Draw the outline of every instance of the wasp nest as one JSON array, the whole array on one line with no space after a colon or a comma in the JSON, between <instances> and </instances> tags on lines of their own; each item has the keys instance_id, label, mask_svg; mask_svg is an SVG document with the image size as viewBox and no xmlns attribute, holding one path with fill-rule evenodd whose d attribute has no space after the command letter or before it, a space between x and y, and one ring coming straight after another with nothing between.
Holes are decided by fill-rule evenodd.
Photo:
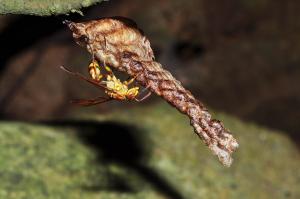
<instances>
[{"instance_id":1,"label":"wasp nest","mask_svg":"<svg viewBox=\"0 0 300 199\"><path fill-rule=\"evenodd\" d=\"M95 20L82 23L77 23L65 21L73 33L73 37L78 44L86 48L92 54L94 58L120 71L122 71L135 78L137 82L163 98L170 104L189 117L195 132L198 135L225 166L230 166L232 162L231 153L235 151L238 147L236 139L226 130L221 122L212 118L210 114L203 104L194 97L191 92L184 88L180 82L173 77L171 73L163 68L161 64L155 61L153 52L150 46L150 42L137 27L134 22L121 18L102 18L104 19Z\"/></svg>"}]
</instances>

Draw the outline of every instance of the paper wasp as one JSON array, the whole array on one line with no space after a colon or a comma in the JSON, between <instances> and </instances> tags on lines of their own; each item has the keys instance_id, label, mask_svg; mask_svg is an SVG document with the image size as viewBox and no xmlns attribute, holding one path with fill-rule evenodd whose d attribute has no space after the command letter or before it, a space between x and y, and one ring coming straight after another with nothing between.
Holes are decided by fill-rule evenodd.
<instances>
[{"instance_id":1,"label":"paper wasp","mask_svg":"<svg viewBox=\"0 0 300 199\"><path fill-rule=\"evenodd\" d=\"M100 96L92 99L82 99L72 100L71 103L72 103L84 106L89 106L98 104L106 102L112 100L119 100L121 101L126 100L130 101L134 100L139 102L144 100L150 96L152 92L150 92L140 99L136 98L139 94L139 87L135 87L129 88L130 84L132 84L136 78L136 76L127 81L122 81L116 77L111 69L107 65L102 66L106 71L105 75L101 73L101 67L97 61L93 60L89 65L89 73L92 79L90 79L77 72L74 72L62 66L61 67L64 71L78 78L88 82L93 85L103 90L109 96L107 97Z\"/></svg>"}]
</instances>

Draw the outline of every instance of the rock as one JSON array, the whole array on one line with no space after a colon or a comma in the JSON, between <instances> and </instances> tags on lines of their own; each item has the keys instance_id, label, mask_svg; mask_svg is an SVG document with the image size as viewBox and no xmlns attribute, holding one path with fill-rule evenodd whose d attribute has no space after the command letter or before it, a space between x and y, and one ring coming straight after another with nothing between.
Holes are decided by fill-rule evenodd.
<instances>
[{"instance_id":1,"label":"rock","mask_svg":"<svg viewBox=\"0 0 300 199\"><path fill-rule=\"evenodd\" d=\"M33 198L37 199L50 198L94 199L99 198L170 198L174 199L187 198L226 198L230 199L251 198L300 198L300 161L298 148L282 133L271 131L252 124L246 124L232 117L222 114L216 114L215 117L223 121L225 126L232 131L239 141L240 147L234 155L234 161L231 168L224 168L198 138L193 132L187 118L165 103L131 109L115 111L109 114L89 114L75 113L76 117L63 121L55 121L40 123L25 123L4 121L0 123L0 198Z\"/></svg>"}]
</instances>

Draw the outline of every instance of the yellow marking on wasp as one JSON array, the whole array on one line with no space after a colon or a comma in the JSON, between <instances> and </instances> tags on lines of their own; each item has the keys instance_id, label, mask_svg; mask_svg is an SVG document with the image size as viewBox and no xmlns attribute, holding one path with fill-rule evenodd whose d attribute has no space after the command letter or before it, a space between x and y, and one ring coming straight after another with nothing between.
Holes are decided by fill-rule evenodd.
<instances>
[{"instance_id":1,"label":"yellow marking on wasp","mask_svg":"<svg viewBox=\"0 0 300 199\"><path fill-rule=\"evenodd\" d=\"M99 62L94 61L90 63L88 67L89 68L89 72L92 78L97 81L100 81L103 76L101 73L99 64L97 63Z\"/></svg>"},{"instance_id":2,"label":"yellow marking on wasp","mask_svg":"<svg viewBox=\"0 0 300 199\"><path fill-rule=\"evenodd\" d=\"M135 77L129 80L130 81L125 81L121 82L121 80L116 77L108 66L104 66L104 68L108 73L106 76L106 81L101 79L105 76L101 74L100 67L97 61L95 59L89 66L89 72L92 78L93 79L97 81L106 85L105 93L110 97L114 99L121 100L134 100L139 93L139 87L128 88L129 85L134 82L135 78Z\"/></svg>"}]
</instances>

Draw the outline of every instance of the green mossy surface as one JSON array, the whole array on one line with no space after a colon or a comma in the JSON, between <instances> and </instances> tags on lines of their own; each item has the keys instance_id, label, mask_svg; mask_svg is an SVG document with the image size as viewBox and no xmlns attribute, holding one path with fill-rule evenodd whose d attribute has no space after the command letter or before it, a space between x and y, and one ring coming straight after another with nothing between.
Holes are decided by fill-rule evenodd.
<instances>
[{"instance_id":1,"label":"green mossy surface","mask_svg":"<svg viewBox=\"0 0 300 199\"><path fill-rule=\"evenodd\" d=\"M79 117L67 121L38 124L31 124L15 122L0 122L0 198L11 199L15 198L30 199L54 198L91 199L102 198L106 199L135 198L192 198L220 199L287 198L300 198L300 164L299 151L289 139L284 134L268 130L252 124L246 124L236 119L223 114L216 114L234 134L239 141L240 147L234 155L235 160L231 168L224 168L197 137L190 126L188 119L166 104L162 103L146 107L117 111L110 114L96 115L76 115Z\"/></svg>"},{"instance_id":2,"label":"green mossy surface","mask_svg":"<svg viewBox=\"0 0 300 199\"><path fill-rule=\"evenodd\" d=\"M77 12L81 14L80 9L84 7L88 7L94 4L101 2L103 0L32 0L28 1L20 0L1 0L0 3L0 14L24 14L31 15L46 16L53 15L66 14L72 12Z\"/></svg>"}]
</instances>

